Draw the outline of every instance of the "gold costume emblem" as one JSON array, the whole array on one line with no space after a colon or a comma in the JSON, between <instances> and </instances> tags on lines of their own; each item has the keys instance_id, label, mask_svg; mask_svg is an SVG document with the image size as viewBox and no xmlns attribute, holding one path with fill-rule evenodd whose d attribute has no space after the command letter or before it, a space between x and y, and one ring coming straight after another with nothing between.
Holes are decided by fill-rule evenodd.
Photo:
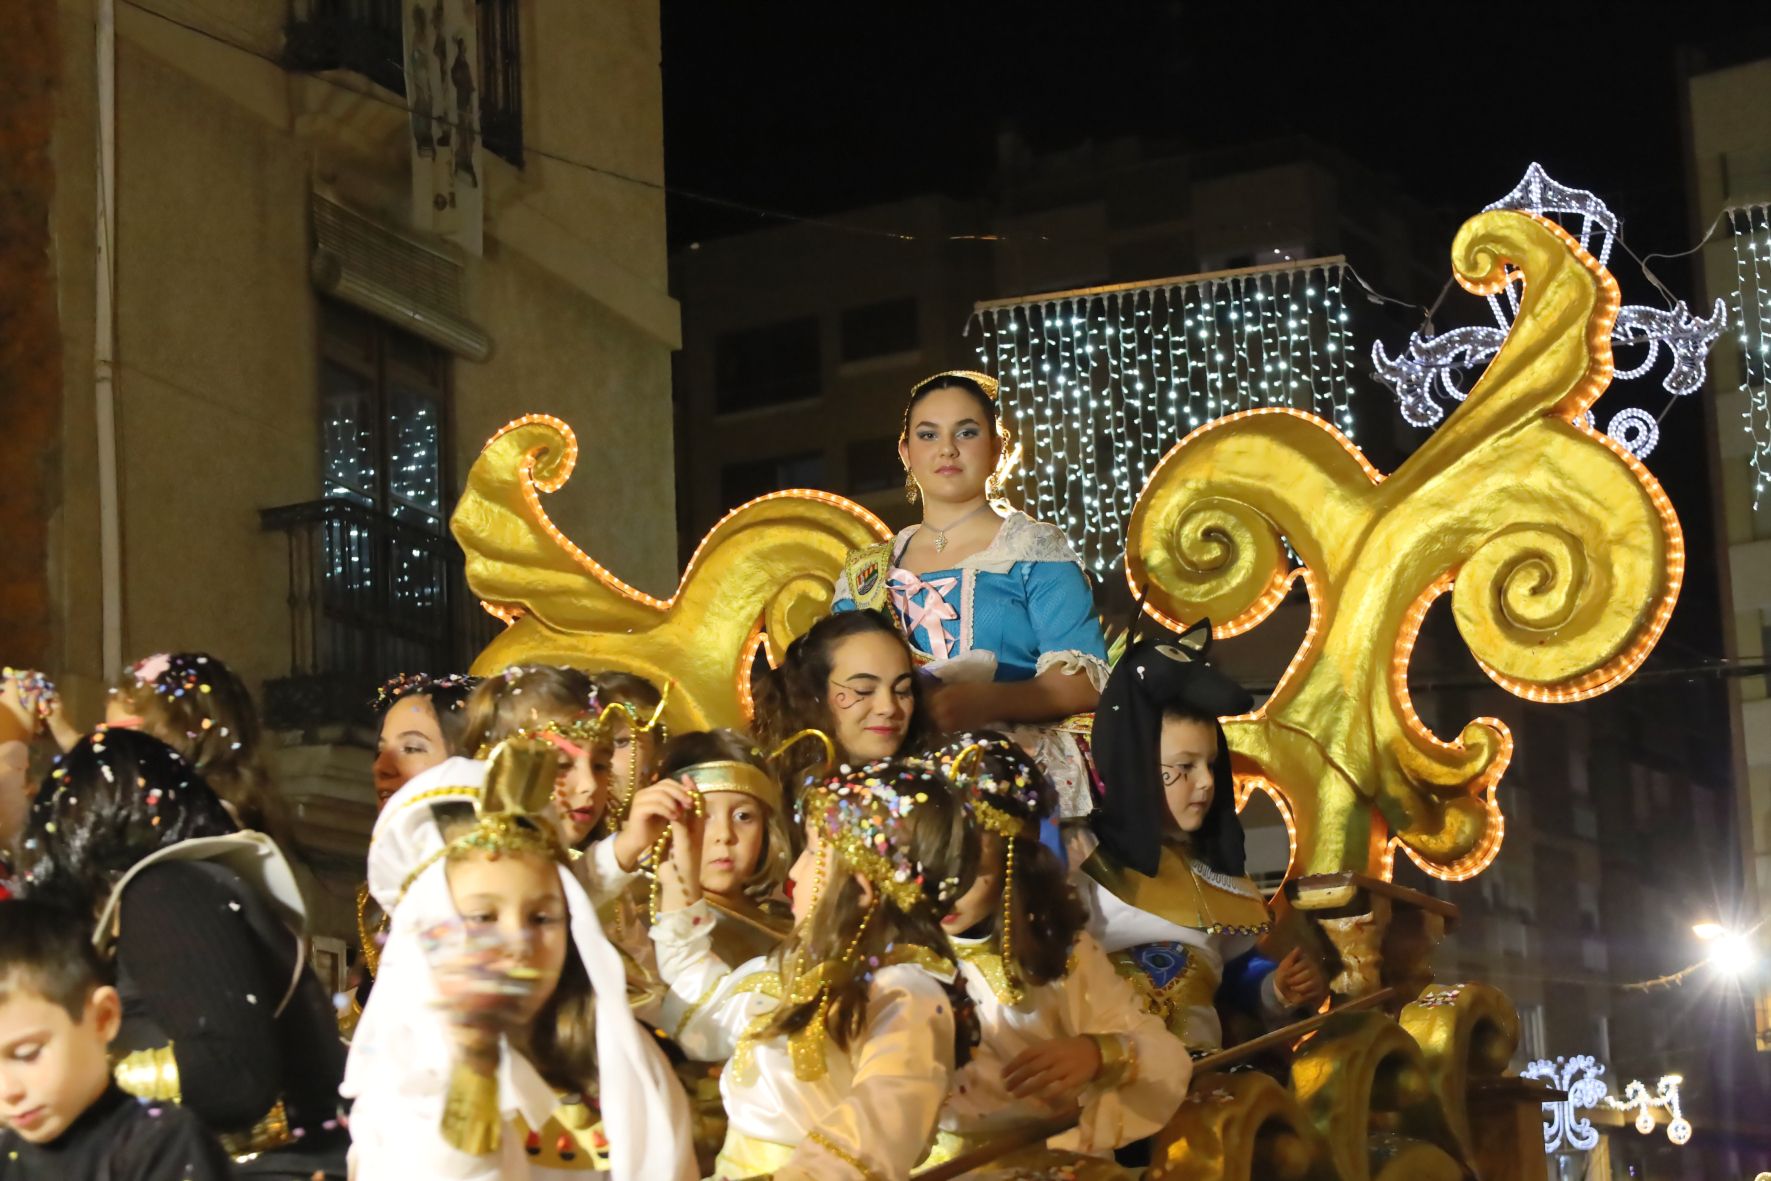
<instances>
[{"instance_id":1,"label":"gold costume emblem","mask_svg":"<svg viewBox=\"0 0 1771 1181\"><path fill-rule=\"evenodd\" d=\"M511 624L476 657L472 671L483 676L522 663L550 663L635 673L660 685L675 684L665 714L673 732L745 725L749 704L749 673L758 646L765 645L771 661L831 608L833 584L849 551L886 539L889 531L873 514L840 496L806 489L775 493L740 506L715 525L692 557L673 597L661 600L630 587L568 539L549 518L540 499L564 486L576 464L577 441L563 420L531 414L508 424L489 440L473 467L450 526L466 555L467 583L491 611Z\"/></svg>"},{"instance_id":2,"label":"gold costume emblem","mask_svg":"<svg viewBox=\"0 0 1771 1181\"><path fill-rule=\"evenodd\" d=\"M1232 413L1195 431L1170 451L1151 477L1131 516L1127 564L1134 591L1149 587L1148 611L1170 625L1210 617L1223 637L1255 628L1301 580L1312 605L1308 631L1278 687L1258 713L1225 723L1241 780L1278 788L1296 819L1294 873L1358 871L1389 877L1397 844L1429 873L1456 880L1481 872L1499 849L1504 823L1493 796L1511 755L1512 738L1498 719L1476 718L1450 743L1429 732L1413 709L1407 681L1412 648L1429 607L1449 590L1456 626L1486 674L1508 691L1534 701L1576 701L1606 692L1634 673L1659 638L1677 597L1685 563L1681 528L1666 494L1638 460L1583 419L1613 378L1610 332L1620 304L1615 280L1572 237L1544 217L1492 210L1465 222L1451 249L1456 281L1478 296L1525 284L1513 329L1468 398L1400 468L1386 477L1328 422L1285 408ZM1292 568L1286 542L1303 562Z\"/></svg>"}]
</instances>

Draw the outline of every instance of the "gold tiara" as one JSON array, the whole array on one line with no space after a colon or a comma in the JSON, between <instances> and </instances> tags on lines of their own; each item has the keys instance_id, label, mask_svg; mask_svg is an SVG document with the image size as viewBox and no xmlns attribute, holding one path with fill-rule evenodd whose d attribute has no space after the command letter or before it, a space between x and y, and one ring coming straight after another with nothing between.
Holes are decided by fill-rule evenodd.
<instances>
[{"instance_id":1,"label":"gold tiara","mask_svg":"<svg viewBox=\"0 0 1771 1181\"><path fill-rule=\"evenodd\" d=\"M474 825L419 862L407 875L400 888L401 899L425 870L440 859L458 857L469 851L503 854L527 853L557 860L565 858L551 822L542 813L551 801L559 753L550 743L536 736L513 736L492 748L483 788L449 787L421 793L406 803L434 802L445 797L472 801L475 813Z\"/></svg>"},{"instance_id":2,"label":"gold tiara","mask_svg":"<svg viewBox=\"0 0 1771 1181\"><path fill-rule=\"evenodd\" d=\"M913 393L941 378L958 377L972 381L981 387L988 398L993 402L998 401L999 391L999 383L997 379L983 372L963 369L957 369L942 372L920 380L912 388Z\"/></svg>"}]
</instances>

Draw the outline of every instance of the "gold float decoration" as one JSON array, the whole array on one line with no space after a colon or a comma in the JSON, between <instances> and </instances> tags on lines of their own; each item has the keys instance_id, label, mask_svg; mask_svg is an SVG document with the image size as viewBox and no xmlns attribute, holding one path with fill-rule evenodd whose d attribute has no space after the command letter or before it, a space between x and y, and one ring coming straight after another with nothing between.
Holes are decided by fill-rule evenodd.
<instances>
[{"instance_id":1,"label":"gold float decoration","mask_svg":"<svg viewBox=\"0 0 1771 1181\"><path fill-rule=\"evenodd\" d=\"M1263 708L1226 724L1239 776L1275 786L1288 802L1295 830L1294 873L1358 871L1389 878L1397 846L1429 873L1455 881L1481 872L1498 852L1505 826L1494 793L1511 757L1512 736L1497 718L1475 718L1449 743L1427 730L1409 699L1408 670L1414 644L1430 606L1448 591L1457 628L1483 669L1500 687L1532 701L1565 703L1605 693L1633 673L1656 643L1676 601L1685 561L1681 526L1663 489L1635 457L1583 419L1613 378L1610 333L1620 300L1612 276L1564 230L1541 216L1499 209L1466 221L1451 249L1455 279L1477 296L1523 283L1518 315L1504 344L1462 404L1400 468L1386 477L1331 424L1301 411L1275 407L1232 414L1199 428L1175 446L1153 472L1133 511L1126 566L1134 593L1150 592L1145 610L1172 628L1209 616L1222 638L1259 626L1299 582L1311 603L1307 635Z\"/></svg>"},{"instance_id":2,"label":"gold float decoration","mask_svg":"<svg viewBox=\"0 0 1771 1181\"><path fill-rule=\"evenodd\" d=\"M666 704L667 723L676 732L720 726L741 727L748 721L750 672L759 646L776 662L787 644L830 611L833 583L849 551L887 538L890 532L871 512L837 495L808 489L773 493L736 508L711 529L691 558L673 596L662 600L631 587L573 543L550 519L540 498L565 486L577 462L578 446L571 428L559 418L534 413L511 421L492 436L471 468L464 493L451 519L451 529L466 555L466 581L486 608L509 624L475 659L471 671L482 676L516 664L547 663L630 672L673 687Z\"/></svg>"}]
</instances>

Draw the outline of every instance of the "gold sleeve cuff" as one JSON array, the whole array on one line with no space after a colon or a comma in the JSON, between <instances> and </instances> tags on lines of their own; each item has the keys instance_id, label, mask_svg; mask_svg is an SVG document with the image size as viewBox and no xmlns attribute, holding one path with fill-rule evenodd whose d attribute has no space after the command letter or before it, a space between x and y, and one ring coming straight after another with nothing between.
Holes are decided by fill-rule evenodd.
<instances>
[{"instance_id":1,"label":"gold sleeve cuff","mask_svg":"<svg viewBox=\"0 0 1771 1181\"><path fill-rule=\"evenodd\" d=\"M451 1147L470 1155L488 1155L500 1147L503 1122L498 1100L499 1091L496 1077L483 1074L460 1062L452 1070L441 1122L441 1130L445 1140Z\"/></svg>"},{"instance_id":2,"label":"gold sleeve cuff","mask_svg":"<svg viewBox=\"0 0 1771 1181\"><path fill-rule=\"evenodd\" d=\"M171 1044L134 1052L125 1056L114 1066L113 1075L119 1088L138 1099L156 1102L180 1103L182 1098L178 1067Z\"/></svg>"},{"instance_id":3,"label":"gold sleeve cuff","mask_svg":"<svg viewBox=\"0 0 1771 1181\"><path fill-rule=\"evenodd\" d=\"M1101 1065L1093 1083L1099 1088L1108 1089L1127 1085L1135 1081L1137 1076L1137 1058L1135 1046L1127 1036L1113 1034L1089 1035L1100 1051Z\"/></svg>"}]
</instances>

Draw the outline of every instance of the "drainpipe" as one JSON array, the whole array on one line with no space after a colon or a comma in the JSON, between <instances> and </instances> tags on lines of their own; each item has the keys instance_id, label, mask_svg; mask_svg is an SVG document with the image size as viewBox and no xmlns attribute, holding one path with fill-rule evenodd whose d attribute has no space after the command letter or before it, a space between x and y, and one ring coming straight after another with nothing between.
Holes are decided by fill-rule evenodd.
<instances>
[{"instance_id":1,"label":"drainpipe","mask_svg":"<svg viewBox=\"0 0 1771 1181\"><path fill-rule=\"evenodd\" d=\"M96 43L97 123L95 324L94 355L99 515L101 639L101 681L117 675L122 667L122 568L115 401L115 331L114 308L115 254L115 64L115 0L97 0Z\"/></svg>"}]
</instances>

